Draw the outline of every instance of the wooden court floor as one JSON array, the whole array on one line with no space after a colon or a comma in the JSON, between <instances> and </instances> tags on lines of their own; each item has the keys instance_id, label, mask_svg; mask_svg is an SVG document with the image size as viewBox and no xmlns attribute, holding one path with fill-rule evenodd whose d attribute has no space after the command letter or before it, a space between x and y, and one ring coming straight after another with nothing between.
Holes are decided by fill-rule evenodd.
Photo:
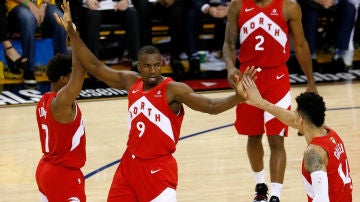
<instances>
[{"instance_id":1,"label":"wooden court floor","mask_svg":"<svg viewBox=\"0 0 360 202\"><path fill-rule=\"evenodd\" d=\"M251 202L254 192L254 180L247 157L245 145L247 141L245 137L237 135L232 125L235 116L234 108L218 115L211 115L199 113L187 108L182 130L182 138L179 142L175 154L178 161L179 171L178 201L183 202ZM127 137L127 101L125 97L108 100L81 101L80 105L85 120L87 136L87 161L83 171L87 177L86 182L87 202L106 202L107 193L119 159L125 148ZM0 202L29 201L40 201L34 177L35 170L41 154L34 111L36 106L32 105L0 108ZM337 131L343 139L346 147L350 165L354 188L353 195L354 201L360 201L360 109L360 81L351 83L335 83L318 85L319 92L325 99L328 109L326 117L326 123ZM302 155L306 145L304 137L298 137L295 130L291 129L289 136L285 141L288 160L282 197L282 202L299 202L306 201L300 170ZM230 90L206 92L203 94L210 97L221 97L231 94ZM267 181L269 182L268 160L269 154L269 148L265 140L265 160ZM292 86L292 93L293 98L305 89L304 86Z\"/></svg>"}]
</instances>

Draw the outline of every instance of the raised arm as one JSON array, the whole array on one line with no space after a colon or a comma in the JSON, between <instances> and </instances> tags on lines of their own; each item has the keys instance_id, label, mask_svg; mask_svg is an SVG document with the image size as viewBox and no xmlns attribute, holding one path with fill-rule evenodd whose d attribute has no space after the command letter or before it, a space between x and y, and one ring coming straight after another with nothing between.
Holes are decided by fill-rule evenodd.
<instances>
[{"instance_id":1,"label":"raised arm","mask_svg":"<svg viewBox=\"0 0 360 202\"><path fill-rule=\"evenodd\" d=\"M81 39L74 28L72 21L70 10L69 2L66 2L66 0L63 0L63 4L62 6L64 13L62 18L54 14L58 24L62 26L66 31L71 41L72 49L76 54L80 62L85 69L94 76L100 80L101 80L110 86L119 89L123 89L128 90L134 81L138 78L138 74L136 72L128 71L117 71L111 68L106 65L101 61L97 59L87 47Z\"/></svg>"},{"instance_id":2,"label":"raised arm","mask_svg":"<svg viewBox=\"0 0 360 202\"><path fill-rule=\"evenodd\" d=\"M296 124L297 116L295 112L277 106L271 103L264 99L263 99L258 90L256 85L253 80L249 77L248 76L244 76L242 80L243 80L243 85L246 91L247 95L247 104L249 104L264 110L272 114L285 124L291 127L296 128Z\"/></svg>"},{"instance_id":3,"label":"raised arm","mask_svg":"<svg viewBox=\"0 0 360 202\"><path fill-rule=\"evenodd\" d=\"M85 70L81 66L81 65L77 59L75 54L73 52L72 57L72 69L69 80L68 80L67 84L58 91L57 96L53 100L51 104L51 111L54 117L58 122L63 123L68 123L74 120L76 113L75 101L81 90L83 85L85 74ZM62 68L62 66L57 66L58 69ZM60 62L58 65L62 65Z\"/></svg>"},{"instance_id":4,"label":"raised arm","mask_svg":"<svg viewBox=\"0 0 360 202\"><path fill-rule=\"evenodd\" d=\"M233 0L230 4L228 11L226 28L225 33L225 37L223 47L223 58L226 64L226 68L228 73L228 79L229 85L233 88L235 88L237 81L237 79L235 75L241 76L241 74L239 70L235 67L236 59L236 42L237 44L239 30L237 22L241 6L241 0Z\"/></svg>"},{"instance_id":5,"label":"raised arm","mask_svg":"<svg viewBox=\"0 0 360 202\"><path fill-rule=\"evenodd\" d=\"M299 5L296 1L291 0L287 0L283 2L285 3L284 11L286 14L287 20L289 27L290 34L292 35L294 43L294 48L296 57L300 65L302 70L307 78L307 87L306 91L311 92L318 92L315 85L315 81L313 76L313 72L312 61L310 52L308 44L305 38L302 23L302 16L301 9Z\"/></svg>"}]
</instances>

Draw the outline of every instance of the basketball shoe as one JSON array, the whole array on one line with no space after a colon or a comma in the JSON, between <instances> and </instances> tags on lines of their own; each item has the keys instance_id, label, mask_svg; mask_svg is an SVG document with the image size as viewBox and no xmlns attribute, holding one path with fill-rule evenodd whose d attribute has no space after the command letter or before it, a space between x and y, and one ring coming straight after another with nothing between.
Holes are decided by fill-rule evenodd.
<instances>
[{"instance_id":1,"label":"basketball shoe","mask_svg":"<svg viewBox=\"0 0 360 202\"><path fill-rule=\"evenodd\" d=\"M280 202L279 198L276 196L271 196L269 202Z\"/></svg>"},{"instance_id":2,"label":"basketball shoe","mask_svg":"<svg viewBox=\"0 0 360 202\"><path fill-rule=\"evenodd\" d=\"M267 185L264 183L260 183L262 184L257 184L255 188L255 196L253 202L267 202L268 200L268 192L267 194L268 189Z\"/></svg>"}]
</instances>

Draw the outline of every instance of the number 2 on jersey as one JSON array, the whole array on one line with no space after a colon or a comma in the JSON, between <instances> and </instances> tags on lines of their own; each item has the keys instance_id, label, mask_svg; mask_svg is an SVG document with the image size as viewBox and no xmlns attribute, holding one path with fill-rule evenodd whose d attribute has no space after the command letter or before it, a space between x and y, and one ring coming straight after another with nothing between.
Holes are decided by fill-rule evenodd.
<instances>
[{"instance_id":1,"label":"number 2 on jersey","mask_svg":"<svg viewBox=\"0 0 360 202\"><path fill-rule=\"evenodd\" d=\"M255 46L255 50L258 51L263 51L264 49L264 47L262 46L264 42L264 37L262 35L259 35L255 36L255 39L258 41Z\"/></svg>"}]
</instances>

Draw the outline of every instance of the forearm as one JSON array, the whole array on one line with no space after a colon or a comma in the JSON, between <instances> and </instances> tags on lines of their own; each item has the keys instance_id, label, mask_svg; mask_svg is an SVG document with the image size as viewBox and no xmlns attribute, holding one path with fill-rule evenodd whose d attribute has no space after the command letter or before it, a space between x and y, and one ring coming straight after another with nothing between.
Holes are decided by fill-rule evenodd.
<instances>
[{"instance_id":1,"label":"forearm","mask_svg":"<svg viewBox=\"0 0 360 202\"><path fill-rule=\"evenodd\" d=\"M227 71L232 70L232 68L235 68L236 58L236 46L230 42L226 41L224 42L222 53L223 51L223 59L226 65Z\"/></svg>"},{"instance_id":2,"label":"forearm","mask_svg":"<svg viewBox=\"0 0 360 202\"><path fill-rule=\"evenodd\" d=\"M296 128L295 122L296 118L296 117L293 111L288 110L275 105L276 104L273 104L264 99L261 100L263 101L261 101L257 104L255 106L268 112L273 115L277 118L282 122L287 125L291 127Z\"/></svg>"},{"instance_id":3,"label":"forearm","mask_svg":"<svg viewBox=\"0 0 360 202\"><path fill-rule=\"evenodd\" d=\"M295 51L296 57L299 63L302 70L307 78L307 81L309 85L315 85L315 80L314 80L312 63L310 51L308 46L307 43L305 43L295 47Z\"/></svg>"},{"instance_id":4,"label":"forearm","mask_svg":"<svg viewBox=\"0 0 360 202\"><path fill-rule=\"evenodd\" d=\"M241 96L237 95L231 95L231 96L224 98L217 98L211 101L208 106L208 113L211 114L215 115L223 112L228 110L232 108L241 102L245 101L244 100Z\"/></svg>"},{"instance_id":5,"label":"forearm","mask_svg":"<svg viewBox=\"0 0 360 202\"><path fill-rule=\"evenodd\" d=\"M79 61L85 69L91 73L93 73L98 66L102 65L102 62L99 60L97 58L87 47L78 34L74 29L72 29L67 32L69 37L71 41L73 51L76 52L76 55Z\"/></svg>"},{"instance_id":6,"label":"forearm","mask_svg":"<svg viewBox=\"0 0 360 202\"><path fill-rule=\"evenodd\" d=\"M71 87L72 95L76 97L73 98L75 99L82 89L83 84L85 75L85 71L78 59L76 53L75 55L75 51L72 51L72 71L71 75L70 80L72 88Z\"/></svg>"}]
</instances>

